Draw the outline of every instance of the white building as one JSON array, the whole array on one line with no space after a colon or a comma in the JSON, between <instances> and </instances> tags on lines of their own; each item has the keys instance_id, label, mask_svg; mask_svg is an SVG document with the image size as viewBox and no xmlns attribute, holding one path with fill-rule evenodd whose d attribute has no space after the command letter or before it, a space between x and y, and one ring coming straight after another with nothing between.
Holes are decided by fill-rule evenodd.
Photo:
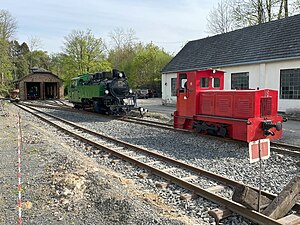
<instances>
[{"instance_id":1,"label":"white building","mask_svg":"<svg viewBox=\"0 0 300 225\"><path fill-rule=\"evenodd\" d=\"M274 21L206 38L188 42L183 48L162 70L162 95L163 105L176 104L176 82L177 72L199 70L209 68L220 69L225 71L225 89L242 89L269 88L278 90L279 94L279 111L300 111L300 15L296 15L288 18Z\"/></svg>"}]
</instances>

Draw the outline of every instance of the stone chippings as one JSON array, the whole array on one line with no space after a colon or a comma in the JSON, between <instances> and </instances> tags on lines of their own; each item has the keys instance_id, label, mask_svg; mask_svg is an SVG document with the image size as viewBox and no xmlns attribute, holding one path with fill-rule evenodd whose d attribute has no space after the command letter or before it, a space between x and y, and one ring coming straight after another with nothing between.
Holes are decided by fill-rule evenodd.
<instances>
[{"instance_id":1,"label":"stone chippings","mask_svg":"<svg viewBox=\"0 0 300 225\"><path fill-rule=\"evenodd\" d=\"M164 225L173 224L179 225L188 224L176 214L164 213L162 209L140 196L141 194L129 185L124 183L118 174L112 176L113 171L98 164L89 157L81 153L74 147L78 142L74 141L72 146L68 148L62 144L64 140L72 140L65 136L59 139L55 134L55 130L26 113L21 112L23 137L24 141L21 155L22 203L22 218L24 224L105 224L160 224ZM2 153L0 159L0 224L16 224L18 219L17 200L17 140L16 117L15 113L10 113L9 117L0 117L1 126L5 128L1 134L0 148ZM10 109L17 110L12 105Z\"/></svg>"},{"instance_id":2,"label":"stone chippings","mask_svg":"<svg viewBox=\"0 0 300 225\"><path fill-rule=\"evenodd\" d=\"M89 115L84 115L75 113L47 110L53 114L80 124L86 127L108 135L113 136L136 145L140 145L152 150L165 154L210 171L244 183L253 186L258 187L259 172L259 163L250 164L248 157L248 150L247 146L242 144L228 143L204 137L196 136L170 131L165 131L162 133L161 129L150 128L140 125ZM180 213L195 217L204 223L211 224L215 224L212 218L208 217L208 210L212 209L219 206L201 198L185 202L180 199L180 194L187 191L175 185L170 185L165 189L156 189L155 182L164 182L161 179L154 176L150 176L145 179L138 178L137 174L145 171L139 170L127 163L111 163L110 157L98 157L102 153L98 150L93 150L96 154L90 152L91 148L69 138L61 135L63 139L67 140L74 146L96 159L101 164L123 173L126 177L131 178L136 175L135 184L148 191L157 193L165 202L176 207L178 211L175 212ZM284 156L272 153L270 158L263 163L264 168L262 185L263 189L272 193L277 193L300 171L296 164L300 158ZM252 224L248 220L236 215L223 220L223 224ZM232 193L225 190L222 195L229 197ZM211 186L210 182L198 182L202 185Z\"/></svg>"}]
</instances>

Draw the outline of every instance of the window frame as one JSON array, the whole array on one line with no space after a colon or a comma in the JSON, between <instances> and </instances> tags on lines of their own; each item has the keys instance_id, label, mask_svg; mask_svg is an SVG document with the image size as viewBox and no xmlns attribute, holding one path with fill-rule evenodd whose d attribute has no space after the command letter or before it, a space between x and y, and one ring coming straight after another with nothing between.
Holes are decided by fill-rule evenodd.
<instances>
[{"instance_id":1,"label":"window frame","mask_svg":"<svg viewBox=\"0 0 300 225\"><path fill-rule=\"evenodd\" d=\"M209 77L200 77L200 87L201 89L208 88L209 88ZM203 83L204 78L205 80Z\"/></svg>"},{"instance_id":2,"label":"window frame","mask_svg":"<svg viewBox=\"0 0 300 225\"><path fill-rule=\"evenodd\" d=\"M300 100L300 68L296 68L292 69L281 69L280 72L279 91L279 98L282 99Z\"/></svg>"},{"instance_id":3,"label":"window frame","mask_svg":"<svg viewBox=\"0 0 300 225\"><path fill-rule=\"evenodd\" d=\"M176 86L177 80L176 76L175 78L171 78L171 96L176 96L177 94L176 95L177 90Z\"/></svg>"},{"instance_id":4,"label":"window frame","mask_svg":"<svg viewBox=\"0 0 300 225\"><path fill-rule=\"evenodd\" d=\"M236 73L231 73L231 89L234 90L245 90L249 89L249 72L238 72Z\"/></svg>"},{"instance_id":5,"label":"window frame","mask_svg":"<svg viewBox=\"0 0 300 225\"><path fill-rule=\"evenodd\" d=\"M182 73L180 74L179 75L179 91L180 93L184 93L186 87L184 87L184 85L187 81L187 75L186 73Z\"/></svg>"}]
</instances>

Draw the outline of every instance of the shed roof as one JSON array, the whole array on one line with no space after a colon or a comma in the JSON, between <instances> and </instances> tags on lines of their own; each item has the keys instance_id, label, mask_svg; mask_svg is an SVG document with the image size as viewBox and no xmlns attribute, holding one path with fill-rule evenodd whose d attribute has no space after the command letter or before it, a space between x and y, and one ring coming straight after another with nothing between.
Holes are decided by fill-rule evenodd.
<instances>
[{"instance_id":1,"label":"shed roof","mask_svg":"<svg viewBox=\"0 0 300 225\"><path fill-rule=\"evenodd\" d=\"M38 76L40 74L50 74L48 75L53 76L62 82L62 79L56 75L49 71L45 70L32 70L32 73L29 74L22 77L18 79L13 81L15 83L17 83L27 78L28 77L33 75Z\"/></svg>"},{"instance_id":2,"label":"shed roof","mask_svg":"<svg viewBox=\"0 0 300 225\"><path fill-rule=\"evenodd\" d=\"M293 59L300 58L300 14L283 19L257 25L214 36L188 42L181 50L162 70L163 73L186 71L200 69L221 67L225 66L238 65L286 59Z\"/></svg>"}]
</instances>

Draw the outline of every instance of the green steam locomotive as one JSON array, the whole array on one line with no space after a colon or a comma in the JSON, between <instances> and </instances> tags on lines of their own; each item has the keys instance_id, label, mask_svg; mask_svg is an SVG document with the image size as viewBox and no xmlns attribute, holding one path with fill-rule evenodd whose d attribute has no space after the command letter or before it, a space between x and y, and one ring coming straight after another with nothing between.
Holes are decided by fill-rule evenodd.
<instances>
[{"instance_id":1,"label":"green steam locomotive","mask_svg":"<svg viewBox=\"0 0 300 225\"><path fill-rule=\"evenodd\" d=\"M104 114L115 115L123 115L130 111L134 108L136 104L136 100L135 96L132 91L129 87L128 81L124 72L114 69L111 71L98 72L94 74L84 74L74 78L71 81L69 89L69 101L74 104L74 108L93 108L96 112Z\"/></svg>"}]
</instances>

